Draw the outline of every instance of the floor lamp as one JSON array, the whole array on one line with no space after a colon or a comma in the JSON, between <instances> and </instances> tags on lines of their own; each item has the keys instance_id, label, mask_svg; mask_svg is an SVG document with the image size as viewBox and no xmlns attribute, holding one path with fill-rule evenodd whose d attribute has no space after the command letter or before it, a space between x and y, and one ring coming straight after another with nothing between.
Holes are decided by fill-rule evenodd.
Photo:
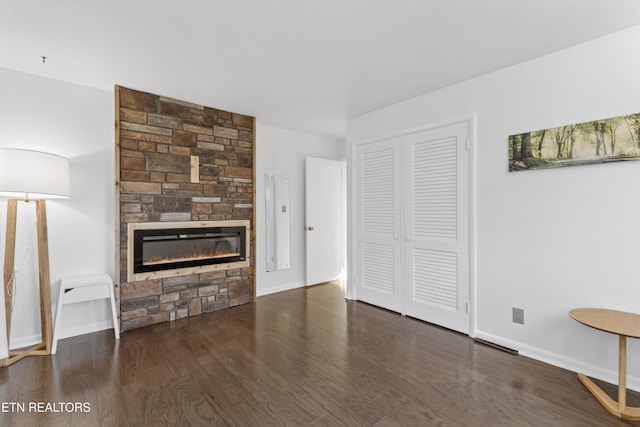
<instances>
[{"instance_id":1,"label":"floor lamp","mask_svg":"<svg viewBox=\"0 0 640 427\"><path fill-rule=\"evenodd\" d=\"M9 351L9 357L0 360L0 367L6 367L28 356L47 355L51 353L52 325L48 245L46 211L46 199L61 199L68 198L70 193L70 175L68 159L57 155L42 152L18 149L0 148L0 197L8 197L4 269L4 286L7 346L9 346L14 292L17 208L19 202L35 202L37 227L37 238L41 330L42 342L30 348L18 351Z\"/></svg>"}]
</instances>

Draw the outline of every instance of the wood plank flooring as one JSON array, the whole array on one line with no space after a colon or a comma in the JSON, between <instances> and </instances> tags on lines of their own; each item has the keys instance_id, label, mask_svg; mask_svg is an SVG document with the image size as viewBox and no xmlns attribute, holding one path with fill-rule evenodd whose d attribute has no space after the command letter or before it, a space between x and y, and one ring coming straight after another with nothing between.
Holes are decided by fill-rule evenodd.
<instances>
[{"instance_id":1,"label":"wood plank flooring","mask_svg":"<svg viewBox=\"0 0 640 427\"><path fill-rule=\"evenodd\" d=\"M258 303L123 333L118 343L110 330L59 341L57 354L50 357L30 357L0 372L0 426L333 426L610 426L633 425L608 414L583 387L574 373L523 357L511 355L471 341L468 337L361 303L344 300L339 285L327 284L260 297ZM88 402L90 412L67 412L60 406L44 413L29 411L29 402L63 403ZM26 411L8 410L11 403L23 403ZM629 393L629 404L640 405L637 393ZM615 388L608 386L607 391L615 394Z\"/></svg>"}]
</instances>

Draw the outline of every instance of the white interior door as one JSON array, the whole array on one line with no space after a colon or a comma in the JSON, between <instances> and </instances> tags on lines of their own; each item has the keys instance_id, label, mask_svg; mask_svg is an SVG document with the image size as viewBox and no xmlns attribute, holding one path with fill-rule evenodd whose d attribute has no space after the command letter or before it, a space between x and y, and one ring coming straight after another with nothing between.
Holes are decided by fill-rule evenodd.
<instances>
[{"instance_id":1,"label":"white interior door","mask_svg":"<svg viewBox=\"0 0 640 427\"><path fill-rule=\"evenodd\" d=\"M311 285L337 279L342 276L345 265L346 243L346 233L345 229L346 213L344 179L345 181L345 162L317 158L307 157L305 161L305 177L306 263L306 284Z\"/></svg>"},{"instance_id":2,"label":"white interior door","mask_svg":"<svg viewBox=\"0 0 640 427\"><path fill-rule=\"evenodd\" d=\"M469 332L468 302L469 298L469 258L468 153L467 149L468 131L467 122L404 136L405 210L404 216L405 232L404 240L405 266L405 310L408 315L465 333Z\"/></svg>"},{"instance_id":3,"label":"white interior door","mask_svg":"<svg viewBox=\"0 0 640 427\"><path fill-rule=\"evenodd\" d=\"M356 219L356 263L355 285L357 299L398 312L402 311L402 295L401 280L402 272L401 208L400 137L358 146L355 153L356 163L355 173L356 195L355 211Z\"/></svg>"}]
</instances>

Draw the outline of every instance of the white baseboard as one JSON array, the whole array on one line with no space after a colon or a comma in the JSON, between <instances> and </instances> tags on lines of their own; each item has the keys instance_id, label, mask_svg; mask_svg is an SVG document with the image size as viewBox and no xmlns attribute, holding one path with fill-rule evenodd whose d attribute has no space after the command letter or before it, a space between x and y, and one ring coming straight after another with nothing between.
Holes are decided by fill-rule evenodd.
<instances>
[{"instance_id":1,"label":"white baseboard","mask_svg":"<svg viewBox=\"0 0 640 427\"><path fill-rule=\"evenodd\" d=\"M618 384L618 372L597 367L586 364L584 361L563 356L553 353L515 341L510 340L480 331L476 331L476 338L491 342L517 351L522 355L539 361L577 373L581 373L593 378L613 384ZM627 388L636 391L640 391L640 378L627 375Z\"/></svg>"},{"instance_id":2,"label":"white baseboard","mask_svg":"<svg viewBox=\"0 0 640 427\"><path fill-rule=\"evenodd\" d=\"M281 285L264 289L256 289L256 296L258 297L289 290L298 288L306 286L304 280L299 282L295 282Z\"/></svg>"},{"instance_id":3,"label":"white baseboard","mask_svg":"<svg viewBox=\"0 0 640 427\"><path fill-rule=\"evenodd\" d=\"M33 346L41 342L41 335L36 335L24 336L16 339L12 339L10 343L10 350L20 349L23 348Z\"/></svg>"},{"instance_id":4,"label":"white baseboard","mask_svg":"<svg viewBox=\"0 0 640 427\"><path fill-rule=\"evenodd\" d=\"M71 328L61 329L58 339L62 339L77 336L109 329L113 329L113 325L111 320L102 322L82 325ZM26 336L11 340L10 350L19 349L35 345L40 343L42 338L40 334Z\"/></svg>"},{"instance_id":5,"label":"white baseboard","mask_svg":"<svg viewBox=\"0 0 640 427\"><path fill-rule=\"evenodd\" d=\"M108 329L113 329L113 323L110 319L107 321L101 322L90 325L79 326L72 328L63 329L60 331L60 335L59 339L82 335L89 333L96 332Z\"/></svg>"}]
</instances>

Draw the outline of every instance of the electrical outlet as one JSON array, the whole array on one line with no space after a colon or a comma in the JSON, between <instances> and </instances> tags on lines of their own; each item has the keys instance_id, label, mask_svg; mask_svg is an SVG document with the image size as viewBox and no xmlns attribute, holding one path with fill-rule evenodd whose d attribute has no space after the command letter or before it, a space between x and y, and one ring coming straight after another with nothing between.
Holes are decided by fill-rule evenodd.
<instances>
[{"instance_id":1,"label":"electrical outlet","mask_svg":"<svg viewBox=\"0 0 640 427\"><path fill-rule=\"evenodd\" d=\"M524 309L513 307L512 310L512 321L515 323L524 324Z\"/></svg>"}]
</instances>

